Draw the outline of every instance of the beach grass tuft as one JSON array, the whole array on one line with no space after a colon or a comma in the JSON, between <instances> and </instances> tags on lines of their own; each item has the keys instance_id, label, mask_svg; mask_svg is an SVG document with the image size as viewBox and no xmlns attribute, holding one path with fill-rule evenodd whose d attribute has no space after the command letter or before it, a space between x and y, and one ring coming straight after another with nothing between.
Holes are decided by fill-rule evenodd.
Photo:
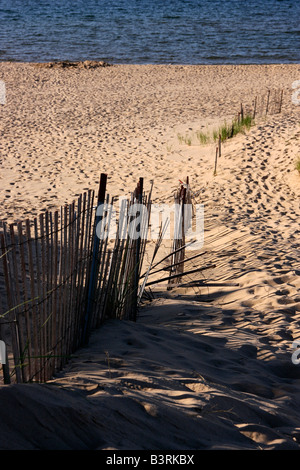
<instances>
[{"instance_id":1,"label":"beach grass tuft","mask_svg":"<svg viewBox=\"0 0 300 470\"><path fill-rule=\"evenodd\" d=\"M247 131L255 124L254 119L249 113L243 117L239 115L233 119L231 123L226 122L217 129L213 129L211 133L209 131L205 132L200 130L196 132L196 137L201 145L205 145L216 142L221 138L221 143L228 139L232 138L240 133L244 133ZM186 134L185 135L178 133L177 137L180 143L181 144L185 144L191 146L194 140L195 136Z\"/></svg>"},{"instance_id":2,"label":"beach grass tuft","mask_svg":"<svg viewBox=\"0 0 300 470\"><path fill-rule=\"evenodd\" d=\"M177 137L180 143L181 144L185 143L186 145L191 146L192 142L192 137L191 137L187 135L183 136L183 135L179 133L178 132Z\"/></svg>"},{"instance_id":3,"label":"beach grass tuft","mask_svg":"<svg viewBox=\"0 0 300 470\"><path fill-rule=\"evenodd\" d=\"M197 138L201 144L205 145L205 144L209 143L209 135L204 133L205 132L199 131L196 134Z\"/></svg>"},{"instance_id":4,"label":"beach grass tuft","mask_svg":"<svg viewBox=\"0 0 300 470\"><path fill-rule=\"evenodd\" d=\"M213 130L213 138L215 142L221 135L221 141L223 142L228 139L233 137L240 133L245 133L245 131L250 129L254 125L254 121L252 115L247 115L242 118L234 118L230 124L227 124L225 120L224 124L217 130Z\"/></svg>"}]
</instances>

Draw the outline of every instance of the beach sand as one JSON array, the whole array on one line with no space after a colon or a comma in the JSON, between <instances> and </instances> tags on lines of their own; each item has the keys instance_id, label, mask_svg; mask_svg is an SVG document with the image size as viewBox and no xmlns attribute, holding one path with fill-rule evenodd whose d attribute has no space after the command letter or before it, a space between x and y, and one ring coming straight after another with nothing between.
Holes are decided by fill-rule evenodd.
<instances>
[{"instance_id":1,"label":"beach sand","mask_svg":"<svg viewBox=\"0 0 300 470\"><path fill-rule=\"evenodd\" d=\"M153 202L170 204L179 181L188 177L197 202L205 206L205 237L202 256L187 266L217 265L201 274L201 279L225 285L208 285L204 287L179 287L169 291L160 283L153 290L155 298L140 309L137 322L109 321L93 334L87 347L80 350L63 371L46 384L23 384L0 387L0 449L237 449L300 449L300 365L292 363L293 341L300 338L300 267L299 256L300 176L295 168L300 139L300 107L292 102L292 83L300 78L300 65L206 66L156 65L115 65L88 69L76 67L49 68L36 64L0 63L0 79L6 84L6 104L0 106L0 220L11 222L35 217L45 209L57 209L87 189L97 190L100 172L108 173L108 193L113 196L127 196L142 176L146 190L154 180ZM198 130L206 131L232 119L243 105L253 109L254 98L265 96L268 90L283 90L282 112L274 113L272 95L268 115L257 114L256 123L248 132L225 141L214 176L215 143L201 146L196 137ZM167 242L158 255L162 258L169 248ZM144 262L151 255L151 243ZM188 136L185 143L178 136Z\"/></svg>"}]
</instances>

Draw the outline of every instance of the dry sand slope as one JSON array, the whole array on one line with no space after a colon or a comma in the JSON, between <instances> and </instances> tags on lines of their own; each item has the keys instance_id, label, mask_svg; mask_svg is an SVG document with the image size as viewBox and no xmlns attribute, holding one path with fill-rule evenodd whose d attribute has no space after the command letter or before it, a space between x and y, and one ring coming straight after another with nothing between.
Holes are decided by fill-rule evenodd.
<instances>
[{"instance_id":1,"label":"dry sand slope","mask_svg":"<svg viewBox=\"0 0 300 470\"><path fill-rule=\"evenodd\" d=\"M300 449L300 366L292 363L292 342L300 337L300 271L299 254L300 178L294 168L300 140L300 108L290 103L291 83L300 77L300 66L239 67L117 66L89 71L45 70L19 64L0 64L1 77L10 86L15 86L19 92L7 100L7 114L1 108L1 169L2 217L8 219L33 215L47 205L58 206L84 188L94 186L100 171L109 171L109 186L117 194L127 194L139 176L155 180L155 202L170 202L179 178L189 177L198 202L205 203L205 254L188 267L214 263L217 267L204 272L202 278L231 285L165 290L160 284L155 290L155 300L141 309L137 323L110 321L94 333L87 348L80 350L65 370L46 385L15 385L0 388L0 449ZM187 145L179 142L177 133L190 134L233 115L241 102L251 102L252 97L270 87L284 87L285 95L282 113L263 118L245 135L240 135L224 144L217 175L213 176L214 146Z\"/></svg>"}]
</instances>

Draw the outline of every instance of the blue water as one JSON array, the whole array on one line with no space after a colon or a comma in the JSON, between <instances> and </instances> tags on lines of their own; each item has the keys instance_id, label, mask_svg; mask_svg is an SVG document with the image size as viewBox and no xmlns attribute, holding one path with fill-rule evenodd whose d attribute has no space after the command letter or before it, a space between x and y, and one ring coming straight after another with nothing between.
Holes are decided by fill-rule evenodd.
<instances>
[{"instance_id":1,"label":"blue water","mask_svg":"<svg viewBox=\"0 0 300 470\"><path fill-rule=\"evenodd\" d=\"M300 63L300 0L111 0L0 0L0 60L33 61L72 60L104 60L111 63L179 63L183 64L258 63Z\"/></svg>"}]
</instances>

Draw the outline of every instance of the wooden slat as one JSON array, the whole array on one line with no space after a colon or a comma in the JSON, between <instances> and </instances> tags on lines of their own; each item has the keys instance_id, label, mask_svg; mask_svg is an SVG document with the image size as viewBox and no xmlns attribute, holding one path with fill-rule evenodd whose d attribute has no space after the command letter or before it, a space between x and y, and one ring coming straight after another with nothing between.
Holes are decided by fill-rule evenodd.
<instances>
[{"instance_id":1,"label":"wooden slat","mask_svg":"<svg viewBox=\"0 0 300 470\"><path fill-rule=\"evenodd\" d=\"M49 372L50 368L50 362L49 355L51 355L51 313L52 315L51 307L51 303L52 297L50 293L52 288L51 283L51 245L50 234L51 230L49 226L50 222L49 217L50 219L49 211L45 211L45 275L46 291L44 305L45 303L45 321L44 325L45 341L45 359L44 363L45 373L45 379L49 380L51 376L50 376Z\"/></svg>"},{"instance_id":2,"label":"wooden slat","mask_svg":"<svg viewBox=\"0 0 300 470\"><path fill-rule=\"evenodd\" d=\"M68 264L68 249L69 251L68 242L68 235L67 237L68 229L68 207L67 204L64 208L64 220L62 229L63 231L63 271L62 282L63 286L62 290L63 296L62 301L63 305L62 318L62 329L61 333L62 345L62 367L66 364L66 356L67 352L66 348L67 334L67 329L68 325L67 320L68 307L67 305L69 282L68 277L69 273Z\"/></svg>"},{"instance_id":3,"label":"wooden slat","mask_svg":"<svg viewBox=\"0 0 300 470\"><path fill-rule=\"evenodd\" d=\"M24 317L25 323L21 325L24 328L26 341L24 350L22 352L23 357L24 369L26 372L26 379L29 380L32 375L32 363L31 365L32 347L31 345L32 337L30 319L29 311L30 307L30 294L28 293L27 280L26 266L25 251L25 246L26 240L23 233L23 223L19 222L17 225L18 229L19 243L20 251L21 269L21 273L23 289L23 295L25 303L24 310Z\"/></svg>"},{"instance_id":4,"label":"wooden slat","mask_svg":"<svg viewBox=\"0 0 300 470\"><path fill-rule=\"evenodd\" d=\"M57 295L58 305L57 318L58 316L57 323L57 344L56 348L57 354L57 367L59 371L62 367L63 361L62 362L63 346L62 340L63 320L63 311L64 313L63 304L63 289L62 285L63 281L64 256L63 239L64 232L63 231L64 215L64 211L61 206L60 213L60 231L59 235L60 243L60 247L58 263L59 263L58 270L58 291Z\"/></svg>"},{"instance_id":5,"label":"wooden slat","mask_svg":"<svg viewBox=\"0 0 300 470\"><path fill-rule=\"evenodd\" d=\"M32 316L30 320L32 324L32 332L31 355L34 357L31 359L32 367L31 375L31 380L35 378L38 374L39 366L37 363L37 358L39 349L38 346L38 335L37 320L36 299L35 301L36 295L35 276L34 271L34 267L32 247L30 222L27 218L26 223L26 236L27 240L28 260L28 264L30 279L30 292L32 303L32 310L31 308Z\"/></svg>"},{"instance_id":6,"label":"wooden slat","mask_svg":"<svg viewBox=\"0 0 300 470\"><path fill-rule=\"evenodd\" d=\"M14 313L12 312L7 315L7 319L10 323L12 336L12 346L14 358L15 370L16 375L16 379L18 383L22 382L21 370L19 366L20 360L20 353L18 337L16 325L14 321ZM7 297L7 306L10 311L14 306L12 300L12 288L9 277L9 271L7 255L7 249L5 244L4 235L0 233L0 240L3 268Z\"/></svg>"},{"instance_id":7,"label":"wooden slat","mask_svg":"<svg viewBox=\"0 0 300 470\"><path fill-rule=\"evenodd\" d=\"M4 313L4 311L2 303L2 296L0 296L0 340L4 341L6 348L6 353L5 362L2 363L3 382L5 385L11 383L10 373L9 369L8 350L7 352L6 336L4 336L5 328L5 320L2 316Z\"/></svg>"},{"instance_id":8,"label":"wooden slat","mask_svg":"<svg viewBox=\"0 0 300 470\"><path fill-rule=\"evenodd\" d=\"M52 351L54 355L53 366L53 374L58 368L59 361L58 358L58 337L57 330L58 326L57 322L58 304L58 291L57 287L58 281L58 257L59 253L58 238L58 220L59 218L57 210L54 214L53 229L53 280L52 284L53 294L52 317Z\"/></svg>"},{"instance_id":9,"label":"wooden slat","mask_svg":"<svg viewBox=\"0 0 300 470\"><path fill-rule=\"evenodd\" d=\"M22 304L24 300L21 293L21 281L19 271L21 265L18 251L18 244L17 239L15 235L15 225L11 223L10 228L10 242L12 246L11 251L10 249L8 255L10 270L10 275L14 281L12 284L14 287L12 294L12 300L14 304L14 308L13 317L15 321L16 332L19 346L19 351L23 351L25 347L26 340L24 335L25 333L24 328L21 328L19 319L22 317ZM19 358L19 364L18 368L22 376L22 381L26 380L25 379L25 370L20 366L21 358ZM9 241L8 235L6 232L6 227L4 224L4 235L8 245Z\"/></svg>"},{"instance_id":10,"label":"wooden slat","mask_svg":"<svg viewBox=\"0 0 300 470\"><path fill-rule=\"evenodd\" d=\"M95 293L96 279L99 266L98 262L98 258L100 241L96 234L96 228L98 223L102 223L103 217L96 214L95 220L93 226L93 236L92 255L92 259L89 282L88 287L88 296L87 309L85 317L84 334L84 341L87 342L91 327L92 323L94 305L95 297ZM107 174L102 173L100 177L99 189L98 193L97 208L104 205L105 199L107 179Z\"/></svg>"},{"instance_id":11,"label":"wooden slat","mask_svg":"<svg viewBox=\"0 0 300 470\"><path fill-rule=\"evenodd\" d=\"M41 331L40 356L41 360L41 373L42 381L47 381L47 376L45 367L46 365L47 344L46 323L47 312L46 299L46 293L47 289L46 282L47 284L46 263L46 252L45 231L45 227L44 214L40 214L39 219L40 232L41 246L41 288L40 311L40 315L41 321L40 325Z\"/></svg>"},{"instance_id":12,"label":"wooden slat","mask_svg":"<svg viewBox=\"0 0 300 470\"><path fill-rule=\"evenodd\" d=\"M43 358L41 357L41 353L43 341L42 330L42 317L41 313L42 309L42 296L41 273L41 245L39 240L39 236L38 219L34 217L34 249L35 257L36 279L36 289L38 298L37 319L36 317L37 325L37 347L36 356L39 356L38 360L36 360L37 372L37 378L39 381L43 381L42 366L43 368Z\"/></svg>"}]
</instances>

